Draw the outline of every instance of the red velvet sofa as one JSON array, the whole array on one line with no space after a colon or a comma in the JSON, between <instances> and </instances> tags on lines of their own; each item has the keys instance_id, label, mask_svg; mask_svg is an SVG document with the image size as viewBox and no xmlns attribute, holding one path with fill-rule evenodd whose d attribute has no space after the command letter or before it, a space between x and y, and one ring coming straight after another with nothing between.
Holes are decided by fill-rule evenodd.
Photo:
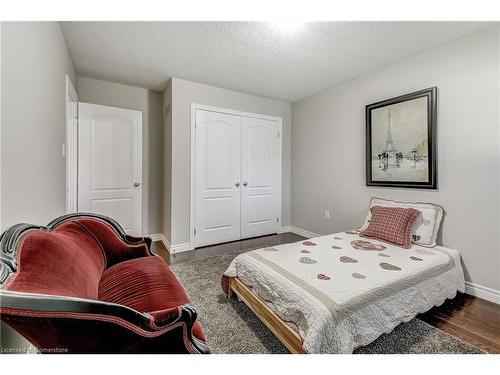
<instances>
[{"instance_id":1,"label":"red velvet sofa","mask_svg":"<svg viewBox=\"0 0 500 375\"><path fill-rule=\"evenodd\" d=\"M0 318L26 338L43 353L57 352L82 353L209 353L204 333L196 317L196 313L182 287L163 259L150 252L151 239L128 236L117 222L107 217L93 214L70 214L56 219L45 227L23 224L15 225L2 234L0 241Z\"/></svg>"}]
</instances>

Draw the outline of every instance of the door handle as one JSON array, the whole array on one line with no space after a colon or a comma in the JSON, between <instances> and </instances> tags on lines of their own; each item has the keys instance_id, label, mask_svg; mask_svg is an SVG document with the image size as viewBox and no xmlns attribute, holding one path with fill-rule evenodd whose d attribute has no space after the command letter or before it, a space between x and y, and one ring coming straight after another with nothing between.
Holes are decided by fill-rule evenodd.
<instances>
[{"instance_id":1,"label":"door handle","mask_svg":"<svg viewBox=\"0 0 500 375\"><path fill-rule=\"evenodd\" d=\"M240 185L239 181L238 183L237 181L235 184L236 187L239 187Z\"/></svg>"},{"instance_id":2,"label":"door handle","mask_svg":"<svg viewBox=\"0 0 500 375\"><path fill-rule=\"evenodd\" d=\"M246 182L245 180L243 183L243 186L247 186L248 184L247 180Z\"/></svg>"},{"instance_id":3,"label":"door handle","mask_svg":"<svg viewBox=\"0 0 500 375\"><path fill-rule=\"evenodd\" d=\"M135 182L133 186L136 187L138 187L142 184L139 182Z\"/></svg>"}]
</instances>

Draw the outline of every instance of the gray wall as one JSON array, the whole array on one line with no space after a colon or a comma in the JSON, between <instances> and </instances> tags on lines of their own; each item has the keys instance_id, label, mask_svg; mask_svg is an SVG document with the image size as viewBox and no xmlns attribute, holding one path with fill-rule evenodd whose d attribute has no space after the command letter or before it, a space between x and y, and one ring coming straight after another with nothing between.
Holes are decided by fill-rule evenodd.
<instances>
[{"instance_id":1,"label":"gray wall","mask_svg":"<svg viewBox=\"0 0 500 375\"><path fill-rule=\"evenodd\" d=\"M65 75L69 75L73 83L76 83L75 71L58 22L2 22L2 96L2 158L2 190L2 227L5 228L19 222L30 222L38 224L45 224L65 212L65 160L60 149L65 142Z\"/></svg>"},{"instance_id":2,"label":"gray wall","mask_svg":"<svg viewBox=\"0 0 500 375\"><path fill-rule=\"evenodd\" d=\"M78 77L78 93L80 101L90 103L143 111L143 131L143 231L145 235L162 233L162 185L163 177L162 146L163 138L162 115L162 93L136 87L87 78Z\"/></svg>"},{"instance_id":3,"label":"gray wall","mask_svg":"<svg viewBox=\"0 0 500 375\"><path fill-rule=\"evenodd\" d=\"M447 212L443 227L442 244L462 251L467 280L488 287L500 290L499 255L499 83L499 31L497 26L439 47L293 103L292 162L292 225L321 234L332 233L360 226L366 213L370 197L377 196L400 200L435 202L444 206ZM438 86L438 191L379 188L365 187L365 126L364 113L365 105L432 86ZM323 219L325 209L332 210L331 220Z\"/></svg>"},{"instance_id":4,"label":"gray wall","mask_svg":"<svg viewBox=\"0 0 500 375\"><path fill-rule=\"evenodd\" d=\"M164 167L163 182L163 234L170 242L171 238L171 219L172 187L172 104L172 81L170 80L163 93L162 111L163 125L163 163Z\"/></svg>"},{"instance_id":5,"label":"gray wall","mask_svg":"<svg viewBox=\"0 0 500 375\"><path fill-rule=\"evenodd\" d=\"M291 129L291 104L287 102L251 95L179 79L172 77L172 184L171 235L170 242L176 245L188 243L190 238L189 228L190 222L189 218L190 212L190 137L191 103L209 105L262 114L278 116L283 118L283 136L282 187L282 226L290 225L290 151Z\"/></svg>"},{"instance_id":6,"label":"gray wall","mask_svg":"<svg viewBox=\"0 0 500 375\"><path fill-rule=\"evenodd\" d=\"M15 223L26 222L45 224L65 212L65 161L61 153L61 147L65 142L65 75L69 75L73 83L76 83L75 71L58 22L3 22L1 38L2 111L1 116L2 135L1 160L2 164L1 173L1 214L2 230ZM10 347L25 348L29 343L2 322L0 338L2 348Z\"/></svg>"}]
</instances>

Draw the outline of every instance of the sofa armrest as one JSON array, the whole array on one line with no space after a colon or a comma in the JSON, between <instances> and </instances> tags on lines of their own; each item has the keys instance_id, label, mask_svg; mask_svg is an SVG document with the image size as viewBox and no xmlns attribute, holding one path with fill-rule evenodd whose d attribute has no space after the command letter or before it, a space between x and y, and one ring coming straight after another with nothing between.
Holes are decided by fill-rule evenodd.
<instances>
[{"instance_id":1,"label":"sofa armrest","mask_svg":"<svg viewBox=\"0 0 500 375\"><path fill-rule=\"evenodd\" d=\"M156 329L160 329L168 325L178 322L182 314L182 306L177 306L172 308L160 310L148 313L151 317L150 323L152 327Z\"/></svg>"},{"instance_id":2,"label":"sofa armrest","mask_svg":"<svg viewBox=\"0 0 500 375\"><path fill-rule=\"evenodd\" d=\"M65 346L72 350L69 352L92 352L95 348L87 345L84 339L80 344L74 334L66 337L68 332L76 325L85 328L75 334L91 337L91 342L95 337L104 342L109 337L111 341L111 348L118 344L113 339L113 335L99 338L100 329L95 327L105 327L107 333L112 332L123 335L124 331L129 332L132 339L131 352L141 352L137 345L144 345L146 352L180 352L200 354L210 353L205 343L192 335L192 329L196 319L196 313L193 307L189 305L183 305L169 309L155 312L151 314L143 313L122 305L95 300L62 296L38 294L0 290L0 318L17 330L21 329L23 336L34 339L39 343L67 337ZM175 347L168 346L158 347L154 341L164 336L169 336L168 343L173 342ZM43 334L43 330L48 327L59 332L53 335ZM22 331L25 326L32 323L34 327ZM146 340L151 340L151 346L147 344ZM74 344L76 350L71 348Z\"/></svg>"},{"instance_id":3,"label":"sofa armrest","mask_svg":"<svg viewBox=\"0 0 500 375\"><path fill-rule=\"evenodd\" d=\"M110 316L122 321L130 323L140 329L146 331L155 331L151 328L149 315L145 314L123 305L96 300L83 298L44 294L21 292L5 290L0 290L0 313L6 313L6 311L14 312L19 315L40 313L45 315L58 314L78 314L98 317L103 317Z\"/></svg>"},{"instance_id":4,"label":"sofa armrest","mask_svg":"<svg viewBox=\"0 0 500 375\"><path fill-rule=\"evenodd\" d=\"M196 321L197 315L196 311L193 306L189 304L185 304L171 308L155 311L147 314L151 316L151 326L155 329L163 329L168 326L172 326L181 324L185 326L186 328L185 334L188 341L192 343L196 350L201 354L208 354L209 352L208 346L202 341L193 335L193 327Z\"/></svg>"}]
</instances>

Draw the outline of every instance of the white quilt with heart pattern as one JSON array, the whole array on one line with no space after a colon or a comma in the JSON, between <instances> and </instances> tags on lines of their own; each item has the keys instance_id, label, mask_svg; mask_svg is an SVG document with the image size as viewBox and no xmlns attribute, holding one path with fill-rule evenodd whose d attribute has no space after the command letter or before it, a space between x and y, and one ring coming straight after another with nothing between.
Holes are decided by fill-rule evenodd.
<instances>
[{"instance_id":1,"label":"white quilt with heart pattern","mask_svg":"<svg viewBox=\"0 0 500 375\"><path fill-rule=\"evenodd\" d=\"M303 348L310 353L351 353L357 347L369 344L382 334L390 332L399 324L407 321L454 296L465 289L463 272L458 251L439 246L430 248L413 245L411 249L405 249L380 241L360 237L356 232L350 231L315 238L294 243L262 248L239 255L232 262L224 274L228 277L237 277L270 306L273 311L296 330L303 340Z\"/></svg>"}]
</instances>

